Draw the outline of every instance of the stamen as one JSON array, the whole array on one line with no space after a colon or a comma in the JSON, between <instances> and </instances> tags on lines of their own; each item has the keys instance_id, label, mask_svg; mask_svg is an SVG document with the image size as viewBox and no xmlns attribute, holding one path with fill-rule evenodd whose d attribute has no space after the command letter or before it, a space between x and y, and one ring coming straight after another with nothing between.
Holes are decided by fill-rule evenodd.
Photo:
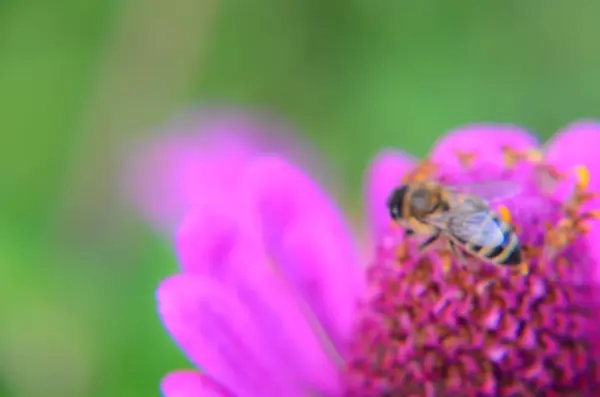
<instances>
[{"instance_id":1,"label":"stamen","mask_svg":"<svg viewBox=\"0 0 600 397\"><path fill-rule=\"evenodd\" d=\"M544 172L548 177L557 182L560 181L564 180L567 176L564 172L561 172L554 167L554 166L546 164L540 164L536 165L536 172Z\"/></svg>"},{"instance_id":2,"label":"stamen","mask_svg":"<svg viewBox=\"0 0 600 397\"><path fill-rule=\"evenodd\" d=\"M543 159L543 153L539 150L535 149L531 149L526 152L526 159L533 163L540 163Z\"/></svg>"},{"instance_id":3,"label":"stamen","mask_svg":"<svg viewBox=\"0 0 600 397\"><path fill-rule=\"evenodd\" d=\"M600 198L600 193L596 192L586 191L584 192L579 192L577 196L578 201L581 205L585 203L595 199Z\"/></svg>"},{"instance_id":4,"label":"stamen","mask_svg":"<svg viewBox=\"0 0 600 397\"><path fill-rule=\"evenodd\" d=\"M586 234L590 231L591 227L588 223L585 223L581 221L578 221L576 224L576 231L580 233L578 234Z\"/></svg>"},{"instance_id":5,"label":"stamen","mask_svg":"<svg viewBox=\"0 0 600 397\"><path fill-rule=\"evenodd\" d=\"M443 251L438 252L439 257L441 264L443 274L445 275L449 273L451 269L452 263L452 254L446 251L441 250Z\"/></svg>"},{"instance_id":6,"label":"stamen","mask_svg":"<svg viewBox=\"0 0 600 397\"><path fill-rule=\"evenodd\" d=\"M584 166L579 165L574 168L574 172L576 180L575 189L571 195L562 206L562 213L563 217L556 223L556 225L548 230L545 241L555 249L561 249L567 245L575 241L576 238L589 232L590 226L587 221L591 221L600 219L600 210L596 209L580 213L581 207L585 202L597 197L597 193L593 193L586 190L589 185L590 177L589 170Z\"/></svg>"},{"instance_id":7,"label":"stamen","mask_svg":"<svg viewBox=\"0 0 600 397\"><path fill-rule=\"evenodd\" d=\"M566 219L562 219L555 228L548 230L545 236L544 241L544 245L548 245L554 249L554 250L558 250L565 246L568 242L568 231L570 228L570 226L566 225Z\"/></svg>"},{"instance_id":8,"label":"stamen","mask_svg":"<svg viewBox=\"0 0 600 397\"><path fill-rule=\"evenodd\" d=\"M502 150L503 160L507 168L513 168L518 162L523 161L528 161L532 163L539 163L542 161L543 157L542 153L536 149L531 149L524 151L518 151L513 148L509 146L504 146L500 149Z\"/></svg>"},{"instance_id":9,"label":"stamen","mask_svg":"<svg viewBox=\"0 0 600 397\"><path fill-rule=\"evenodd\" d=\"M464 168L469 168L472 164L477 154L474 152L469 152L463 151L456 149L455 154L457 157L461 166Z\"/></svg>"},{"instance_id":10,"label":"stamen","mask_svg":"<svg viewBox=\"0 0 600 397\"><path fill-rule=\"evenodd\" d=\"M576 178L576 187L581 191L585 190L589 185L590 178L589 171L586 166L581 165L579 165L575 167L574 171Z\"/></svg>"},{"instance_id":11,"label":"stamen","mask_svg":"<svg viewBox=\"0 0 600 397\"><path fill-rule=\"evenodd\" d=\"M502 220L509 224L511 223L512 219L511 213L507 207L503 205L499 205L497 210Z\"/></svg>"},{"instance_id":12,"label":"stamen","mask_svg":"<svg viewBox=\"0 0 600 397\"><path fill-rule=\"evenodd\" d=\"M580 218L584 219L588 219L599 220L600 218L600 210L596 209L595 210L591 210L584 213L580 215Z\"/></svg>"},{"instance_id":13,"label":"stamen","mask_svg":"<svg viewBox=\"0 0 600 397\"><path fill-rule=\"evenodd\" d=\"M518 153L514 149L509 146L504 146L501 148L502 152L503 160L507 168L512 168L516 164L519 159Z\"/></svg>"},{"instance_id":14,"label":"stamen","mask_svg":"<svg viewBox=\"0 0 600 397\"><path fill-rule=\"evenodd\" d=\"M543 153L537 149L530 149L523 151L518 151L509 146L503 146L502 148L503 160L507 168L511 168L515 166L518 162L523 161L527 161L533 164L540 164L543 160Z\"/></svg>"},{"instance_id":15,"label":"stamen","mask_svg":"<svg viewBox=\"0 0 600 397\"><path fill-rule=\"evenodd\" d=\"M534 181L543 194L548 195L552 194L556 188L559 182L565 179L566 175L560 172L554 167L550 165L541 163L536 163L533 170Z\"/></svg>"},{"instance_id":16,"label":"stamen","mask_svg":"<svg viewBox=\"0 0 600 397\"><path fill-rule=\"evenodd\" d=\"M528 275L530 270L527 262L522 262L519 266L519 270L521 275L523 276L527 276Z\"/></svg>"}]
</instances>

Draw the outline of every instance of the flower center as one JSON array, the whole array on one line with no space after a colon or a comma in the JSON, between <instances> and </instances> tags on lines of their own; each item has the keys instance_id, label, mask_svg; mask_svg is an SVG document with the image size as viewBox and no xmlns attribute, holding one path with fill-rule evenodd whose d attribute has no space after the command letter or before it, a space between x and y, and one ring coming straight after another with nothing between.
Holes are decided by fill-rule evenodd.
<instances>
[{"instance_id":1,"label":"flower center","mask_svg":"<svg viewBox=\"0 0 600 397\"><path fill-rule=\"evenodd\" d=\"M522 246L524 265L516 271L467 255L464 264L450 251L439 249L420 254L412 242L399 242L398 231L391 228L376 249L375 258L368 271L368 296L361 302L352 353L348 360L345 375L347 397L418 396L495 396L558 395L581 396L596 395L600 390L600 367L597 342L599 334L595 322L597 307L591 268L596 265L589 255L585 236L588 222L599 217L598 211L582 211L583 205L596 196L587 190L589 176L584 168L576 169L576 184L571 195L562 202L551 199L551 186L566 177L532 153L518 153L506 148L505 167L499 171L469 168L474 154L457 153L463 168L462 172L440 172L431 162L425 162L408 175L406 182L430 178L447 183L500 177L516 180L525 187L523 192L495 210L513 226Z\"/></svg>"}]
</instances>

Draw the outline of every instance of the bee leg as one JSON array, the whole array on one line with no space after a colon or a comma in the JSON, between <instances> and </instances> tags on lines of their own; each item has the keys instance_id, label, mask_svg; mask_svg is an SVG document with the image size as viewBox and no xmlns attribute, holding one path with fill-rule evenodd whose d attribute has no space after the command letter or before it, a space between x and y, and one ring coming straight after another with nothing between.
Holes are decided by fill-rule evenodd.
<instances>
[{"instance_id":1,"label":"bee leg","mask_svg":"<svg viewBox=\"0 0 600 397\"><path fill-rule=\"evenodd\" d=\"M409 255L409 244L408 240L414 233L411 229L405 228L403 230L403 238L402 242L398 245L396 251L396 255L399 259L403 260L403 259L408 257Z\"/></svg>"},{"instance_id":2,"label":"bee leg","mask_svg":"<svg viewBox=\"0 0 600 397\"><path fill-rule=\"evenodd\" d=\"M432 244L440 237L441 232L437 231L421 243L418 248L421 252L428 248Z\"/></svg>"},{"instance_id":3,"label":"bee leg","mask_svg":"<svg viewBox=\"0 0 600 397\"><path fill-rule=\"evenodd\" d=\"M452 252L457 257L459 262L462 267L466 267L466 262L465 257L463 253L459 247L451 240L449 240L449 244Z\"/></svg>"}]
</instances>

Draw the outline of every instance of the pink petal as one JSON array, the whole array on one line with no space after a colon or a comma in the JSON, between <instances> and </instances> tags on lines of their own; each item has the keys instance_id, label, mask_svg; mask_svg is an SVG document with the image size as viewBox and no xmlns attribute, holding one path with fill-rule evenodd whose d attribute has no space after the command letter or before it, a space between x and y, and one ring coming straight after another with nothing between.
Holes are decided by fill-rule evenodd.
<instances>
[{"instance_id":1,"label":"pink petal","mask_svg":"<svg viewBox=\"0 0 600 397\"><path fill-rule=\"evenodd\" d=\"M272 157L266 157L254 162L246 175L246 193L254 208L251 212L258 215L257 222L260 226L267 252L271 255L288 279L306 300L336 345L340 350L349 337L354 320L356 300L362 288L362 272L358 262L357 249L349 234L349 228L343 223L341 215L335 206L309 178L293 166L283 160Z\"/></svg>"},{"instance_id":2,"label":"pink petal","mask_svg":"<svg viewBox=\"0 0 600 397\"><path fill-rule=\"evenodd\" d=\"M371 234L375 239L389 224L390 217L387 205L387 200L392 190L401 184L401 178L409 169L415 165L415 160L405 153L396 151L384 151L376 156L369 166L366 178L366 196L368 221Z\"/></svg>"},{"instance_id":3,"label":"pink petal","mask_svg":"<svg viewBox=\"0 0 600 397\"><path fill-rule=\"evenodd\" d=\"M167 330L193 363L213 379L237 397L254 397L258 395L272 397L287 393L291 396L299 395L294 389L286 367L276 367L273 357L268 354L269 346L262 342L261 330L257 326L251 312L235 297L222 288L218 283L198 275L183 274L173 276L163 281L157 291L158 311Z\"/></svg>"},{"instance_id":4,"label":"pink petal","mask_svg":"<svg viewBox=\"0 0 600 397\"><path fill-rule=\"evenodd\" d=\"M221 387L215 383L206 376L196 371L178 371L170 373L164 377L161 383L161 391L165 397L231 397L223 391Z\"/></svg>"},{"instance_id":5,"label":"pink petal","mask_svg":"<svg viewBox=\"0 0 600 397\"><path fill-rule=\"evenodd\" d=\"M562 170L571 171L576 165L584 165L589 169L591 177L590 182L590 189L600 191L600 156L598 150L600 142L600 124L589 122L579 122L571 125L556 134L549 140L545 146L545 157L546 161ZM564 184L561 188L566 194L570 190L573 180L572 178L570 183Z\"/></svg>"},{"instance_id":6,"label":"pink petal","mask_svg":"<svg viewBox=\"0 0 600 397\"><path fill-rule=\"evenodd\" d=\"M450 131L433 145L430 156L435 162L451 169L460 169L461 166L457 156L457 151L476 154L472 164L472 168L483 168L484 172L496 172L504 168L502 147L507 146L518 151L534 148L539 144L537 138L528 132L516 126L500 124L482 124L480 125L469 125Z\"/></svg>"},{"instance_id":7,"label":"pink petal","mask_svg":"<svg viewBox=\"0 0 600 397\"><path fill-rule=\"evenodd\" d=\"M600 192L600 123L583 121L570 125L552 137L545 147L545 159L549 163L564 171L571 171L576 165L584 165L588 168L590 175L590 182L589 189L596 192ZM590 244L590 249L596 263L600 264L600 229L600 222L593 222L591 229L587 237ZM570 193L574 182L574 176L557 186L557 197L563 199ZM600 200L593 200L584 208L600 208ZM596 266L596 280L600 280L600 266Z\"/></svg>"},{"instance_id":8,"label":"pink petal","mask_svg":"<svg viewBox=\"0 0 600 397\"><path fill-rule=\"evenodd\" d=\"M245 216L247 212L239 203L237 207L225 200L197 207L193 212L186 216L176 234L175 243L178 260L184 271L197 272L214 277L225 283L229 283L236 274L244 271L249 257L252 258L262 254L261 249L256 240L252 238L252 227L247 225Z\"/></svg>"},{"instance_id":9,"label":"pink petal","mask_svg":"<svg viewBox=\"0 0 600 397\"><path fill-rule=\"evenodd\" d=\"M339 391L339 382L338 366L342 363L313 313L300 294L291 287L287 279L281 273L279 268L266 261L264 266L250 266L243 280L240 279L236 287L238 297L250 310L254 319L261 329L265 344L269 346L272 356L278 358L279 365L284 366L295 374L298 383L304 385L307 390L315 390L320 395L336 395Z\"/></svg>"},{"instance_id":10,"label":"pink petal","mask_svg":"<svg viewBox=\"0 0 600 397\"><path fill-rule=\"evenodd\" d=\"M303 395L301 390L311 390L323 393L335 393L338 389L338 373L335 363L327 353L314 328L314 322L301 307L298 300L273 267L249 266L253 270L240 279L234 290L229 292L218 284L198 275L184 275L174 276L164 282L159 289L159 311L168 330L195 364L237 396L248 395L271 395L278 392L291 397Z\"/></svg>"}]
</instances>

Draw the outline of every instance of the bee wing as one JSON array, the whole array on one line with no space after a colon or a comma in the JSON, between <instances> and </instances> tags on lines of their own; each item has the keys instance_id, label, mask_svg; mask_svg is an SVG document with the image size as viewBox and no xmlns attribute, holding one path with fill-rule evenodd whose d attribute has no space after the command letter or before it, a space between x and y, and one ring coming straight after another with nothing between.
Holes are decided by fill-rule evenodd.
<instances>
[{"instance_id":1,"label":"bee wing","mask_svg":"<svg viewBox=\"0 0 600 397\"><path fill-rule=\"evenodd\" d=\"M458 208L442 213L432 214L425 219L425 222L440 229L461 240L481 246L498 246L505 242L504 234L499 224L490 215L489 211L477 209L473 207L467 208Z\"/></svg>"},{"instance_id":2,"label":"bee wing","mask_svg":"<svg viewBox=\"0 0 600 397\"><path fill-rule=\"evenodd\" d=\"M490 181L468 182L448 185L444 185L445 188L454 193L464 194L478 197L487 202L491 202L509 198L519 194L522 186L514 181L500 180L492 180Z\"/></svg>"}]
</instances>

